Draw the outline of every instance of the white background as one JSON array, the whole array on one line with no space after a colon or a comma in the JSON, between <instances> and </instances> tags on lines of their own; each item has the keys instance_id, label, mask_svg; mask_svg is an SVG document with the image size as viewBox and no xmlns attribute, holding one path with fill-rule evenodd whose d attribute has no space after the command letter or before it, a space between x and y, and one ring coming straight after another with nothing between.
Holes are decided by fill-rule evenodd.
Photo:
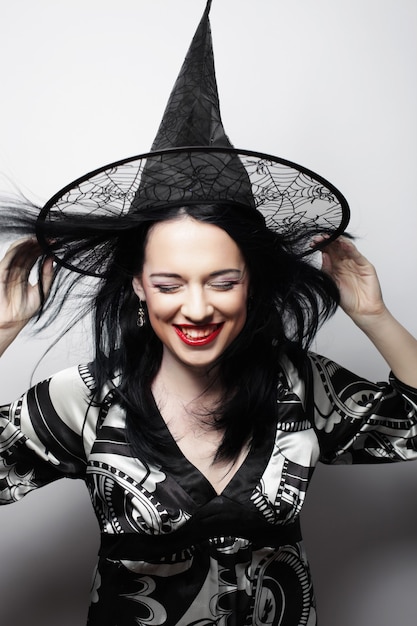
<instances>
[{"instance_id":1,"label":"white background","mask_svg":"<svg viewBox=\"0 0 417 626\"><path fill-rule=\"evenodd\" d=\"M224 125L235 146L272 153L300 163L329 179L345 194L352 208L351 230L360 248L377 266L388 306L411 331L416 332L417 215L415 198L417 155L416 127L417 3L413 0L214 0L211 15L217 72ZM149 150L173 83L204 7L205 0L0 0L0 189L7 190L12 182L40 204L71 180L108 162ZM315 581L321 626L416 626L417 614L417 465L319 468L308 497L303 523ZM86 617L89 581L98 543L97 528L83 484L61 481L0 512L0 624L15 626L84 626ZM387 367L357 329L339 312L320 334L315 348L372 380L386 379ZM29 385L30 375L48 341L23 337L4 355L0 371L0 401L9 401ZM79 329L53 349L36 369L35 380L88 356L88 333Z\"/></svg>"}]
</instances>

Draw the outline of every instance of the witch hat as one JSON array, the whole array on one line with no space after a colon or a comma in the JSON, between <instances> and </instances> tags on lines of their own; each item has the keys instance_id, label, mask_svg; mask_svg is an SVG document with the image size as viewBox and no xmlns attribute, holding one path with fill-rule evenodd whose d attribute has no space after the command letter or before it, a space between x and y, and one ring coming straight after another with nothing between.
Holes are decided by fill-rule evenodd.
<instances>
[{"instance_id":1,"label":"witch hat","mask_svg":"<svg viewBox=\"0 0 417 626\"><path fill-rule=\"evenodd\" d=\"M209 0L190 46L167 103L161 123L151 148L152 151L167 150L174 147L187 146L212 146L233 147L225 132L221 118L218 92L215 71L211 32L209 16L212 0Z\"/></svg>"},{"instance_id":2,"label":"witch hat","mask_svg":"<svg viewBox=\"0 0 417 626\"><path fill-rule=\"evenodd\" d=\"M284 235L303 231L326 233L329 242L343 232L349 220L349 207L343 195L328 181L304 167L272 155L234 148L226 135L221 118L214 63L209 14L212 3L208 1L171 94L150 152L112 163L87 174L68 185L52 197L41 210L37 226L37 236L43 248L63 266L83 274L102 276L108 264L104 255L103 236L94 243L88 233L81 234L92 222L107 224L107 237L135 224L135 215L139 218L143 210L203 203L225 203L260 212L269 228ZM77 248L82 253L74 255L72 245L55 233L51 240L51 233L68 219L80 221L80 238Z\"/></svg>"},{"instance_id":3,"label":"witch hat","mask_svg":"<svg viewBox=\"0 0 417 626\"><path fill-rule=\"evenodd\" d=\"M145 206L181 205L220 201L254 207L251 185L246 171L225 132L221 118L215 70L209 14L211 4L209 0L206 7L167 103L160 126L151 148L154 156L148 159L131 210L139 210ZM223 151L207 152L208 147L232 149L230 153ZM180 151L176 149L181 147L199 149Z\"/></svg>"}]
</instances>

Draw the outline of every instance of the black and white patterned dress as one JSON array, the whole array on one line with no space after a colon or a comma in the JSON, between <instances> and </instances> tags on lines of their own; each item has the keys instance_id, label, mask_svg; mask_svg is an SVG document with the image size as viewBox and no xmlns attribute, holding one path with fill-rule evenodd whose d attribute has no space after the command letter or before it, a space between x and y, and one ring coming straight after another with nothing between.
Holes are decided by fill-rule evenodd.
<instances>
[{"instance_id":1,"label":"black and white patterned dress","mask_svg":"<svg viewBox=\"0 0 417 626\"><path fill-rule=\"evenodd\" d=\"M62 477L81 478L86 482L102 533L100 553L92 591L88 626L209 626L312 626L316 624L313 589L298 522L307 489L317 462L336 463L393 461L417 458L417 391L391 377L390 382L377 385L361 379L327 359L310 353L311 375L304 384L290 361L283 361L280 385L280 418L260 446L252 448L244 462L220 495L176 446L175 464L160 459L159 467L148 467L132 456L126 440L124 413L112 399L112 384L99 395L106 400L99 408L93 400L95 386L87 365L68 369L29 390L20 400L0 410L0 503L14 502L34 489ZM165 427L161 416L159 427Z\"/></svg>"}]
</instances>

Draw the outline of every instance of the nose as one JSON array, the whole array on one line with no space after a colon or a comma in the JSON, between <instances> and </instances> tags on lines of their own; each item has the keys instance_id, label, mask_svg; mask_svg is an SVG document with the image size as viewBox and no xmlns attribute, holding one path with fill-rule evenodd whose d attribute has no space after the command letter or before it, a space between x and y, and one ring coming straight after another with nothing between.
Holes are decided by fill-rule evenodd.
<instances>
[{"instance_id":1,"label":"nose","mask_svg":"<svg viewBox=\"0 0 417 626\"><path fill-rule=\"evenodd\" d=\"M187 289L186 295L181 308L181 313L189 320L194 323L202 323L208 321L212 316L214 311L214 307L209 301L208 295L205 291L203 287L197 286L192 286Z\"/></svg>"}]
</instances>

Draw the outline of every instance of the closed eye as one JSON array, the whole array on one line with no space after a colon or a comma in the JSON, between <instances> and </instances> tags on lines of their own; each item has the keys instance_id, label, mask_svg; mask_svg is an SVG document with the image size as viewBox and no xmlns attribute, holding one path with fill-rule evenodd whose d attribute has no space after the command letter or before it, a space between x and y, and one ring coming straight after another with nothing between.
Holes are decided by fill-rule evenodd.
<instances>
[{"instance_id":1,"label":"closed eye","mask_svg":"<svg viewBox=\"0 0 417 626\"><path fill-rule=\"evenodd\" d=\"M171 284L167 285L163 284L157 284L153 286L161 293L173 293L177 291L180 287L180 285L176 284Z\"/></svg>"},{"instance_id":2,"label":"closed eye","mask_svg":"<svg viewBox=\"0 0 417 626\"><path fill-rule=\"evenodd\" d=\"M239 285L238 284L241 282L236 280L232 281L211 282L209 286L217 290L225 291L233 289L234 286Z\"/></svg>"}]
</instances>

